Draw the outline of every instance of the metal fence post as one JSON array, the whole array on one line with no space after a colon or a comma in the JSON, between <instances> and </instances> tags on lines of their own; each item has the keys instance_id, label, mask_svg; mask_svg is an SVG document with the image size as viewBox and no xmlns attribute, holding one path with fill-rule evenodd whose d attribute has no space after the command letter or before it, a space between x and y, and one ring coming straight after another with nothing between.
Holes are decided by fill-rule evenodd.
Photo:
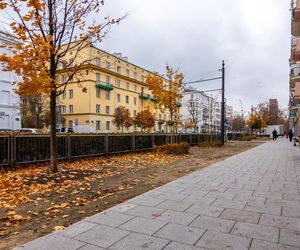
<instances>
[{"instance_id":1,"label":"metal fence post","mask_svg":"<svg viewBox=\"0 0 300 250\"><path fill-rule=\"evenodd\" d=\"M105 134L104 144L105 154L108 154L109 152L109 145L108 134Z\"/></svg>"},{"instance_id":2,"label":"metal fence post","mask_svg":"<svg viewBox=\"0 0 300 250\"><path fill-rule=\"evenodd\" d=\"M10 165L11 167L15 167L16 161L16 154L15 150L16 150L15 136L11 135L13 136L10 136L10 143L9 141L10 145Z\"/></svg>"},{"instance_id":3,"label":"metal fence post","mask_svg":"<svg viewBox=\"0 0 300 250\"><path fill-rule=\"evenodd\" d=\"M155 146L155 139L153 133L151 136L152 146L153 149Z\"/></svg>"},{"instance_id":4,"label":"metal fence post","mask_svg":"<svg viewBox=\"0 0 300 250\"><path fill-rule=\"evenodd\" d=\"M131 150L134 151L135 149L135 135L134 133L131 137Z\"/></svg>"},{"instance_id":5,"label":"metal fence post","mask_svg":"<svg viewBox=\"0 0 300 250\"><path fill-rule=\"evenodd\" d=\"M69 135L68 134L66 138L67 144L67 158L70 159L71 159L71 136Z\"/></svg>"}]
</instances>

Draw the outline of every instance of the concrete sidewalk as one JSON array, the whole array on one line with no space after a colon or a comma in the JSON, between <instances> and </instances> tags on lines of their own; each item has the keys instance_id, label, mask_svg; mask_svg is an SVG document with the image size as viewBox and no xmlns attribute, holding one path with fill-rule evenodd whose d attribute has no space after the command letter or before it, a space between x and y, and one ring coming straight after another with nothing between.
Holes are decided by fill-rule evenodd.
<instances>
[{"instance_id":1,"label":"concrete sidewalk","mask_svg":"<svg viewBox=\"0 0 300 250\"><path fill-rule=\"evenodd\" d=\"M204 249L300 249L300 150L294 147L284 139L274 142L269 142L240 154L179 179L103 212L87 218L69 227L65 230L51 234L33 241L17 249L69 249L91 250L102 249L167 249L189 250Z\"/></svg>"}]
</instances>

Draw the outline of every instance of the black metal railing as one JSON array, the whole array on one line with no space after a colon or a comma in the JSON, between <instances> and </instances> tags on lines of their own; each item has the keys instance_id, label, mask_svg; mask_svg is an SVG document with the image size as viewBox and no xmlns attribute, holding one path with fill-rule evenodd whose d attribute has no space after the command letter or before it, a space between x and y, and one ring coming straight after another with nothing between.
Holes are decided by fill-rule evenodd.
<instances>
[{"instance_id":1,"label":"black metal railing","mask_svg":"<svg viewBox=\"0 0 300 250\"><path fill-rule=\"evenodd\" d=\"M215 141L219 139L219 134L173 134L129 134L115 135L111 134L71 135L67 135L61 135L57 136L57 150L59 159L68 159L80 157L107 155L110 154L130 152L136 152L146 150L150 150L161 145L179 142L186 142L192 145L196 145L202 142L209 141ZM12 166L16 164L27 163L35 163L50 160L50 139L49 135L13 135L9 136L0 136L0 166Z\"/></svg>"}]
</instances>

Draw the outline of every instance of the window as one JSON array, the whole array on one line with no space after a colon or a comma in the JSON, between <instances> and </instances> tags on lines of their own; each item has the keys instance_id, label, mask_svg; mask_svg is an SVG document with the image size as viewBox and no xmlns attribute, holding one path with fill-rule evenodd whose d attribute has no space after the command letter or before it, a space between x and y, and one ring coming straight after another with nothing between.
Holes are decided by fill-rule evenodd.
<instances>
[{"instance_id":1,"label":"window","mask_svg":"<svg viewBox=\"0 0 300 250\"><path fill-rule=\"evenodd\" d=\"M72 67L73 67L74 60L75 59L71 58L69 60L69 66Z\"/></svg>"},{"instance_id":2,"label":"window","mask_svg":"<svg viewBox=\"0 0 300 250\"><path fill-rule=\"evenodd\" d=\"M73 89L69 89L69 99L72 99L73 97Z\"/></svg>"},{"instance_id":3,"label":"window","mask_svg":"<svg viewBox=\"0 0 300 250\"><path fill-rule=\"evenodd\" d=\"M96 66L100 66L100 58L96 58Z\"/></svg>"},{"instance_id":4,"label":"window","mask_svg":"<svg viewBox=\"0 0 300 250\"><path fill-rule=\"evenodd\" d=\"M110 91L106 90L106 100L110 100Z\"/></svg>"},{"instance_id":5,"label":"window","mask_svg":"<svg viewBox=\"0 0 300 250\"><path fill-rule=\"evenodd\" d=\"M121 74L121 66L117 66L117 73L120 74Z\"/></svg>"},{"instance_id":6,"label":"window","mask_svg":"<svg viewBox=\"0 0 300 250\"><path fill-rule=\"evenodd\" d=\"M126 76L129 77L129 69L126 69Z\"/></svg>"},{"instance_id":7,"label":"window","mask_svg":"<svg viewBox=\"0 0 300 250\"><path fill-rule=\"evenodd\" d=\"M63 105L61 107L61 112L62 114L66 114L66 107L67 106Z\"/></svg>"},{"instance_id":8,"label":"window","mask_svg":"<svg viewBox=\"0 0 300 250\"><path fill-rule=\"evenodd\" d=\"M129 84L130 83L126 82L126 89L129 90Z\"/></svg>"},{"instance_id":9,"label":"window","mask_svg":"<svg viewBox=\"0 0 300 250\"><path fill-rule=\"evenodd\" d=\"M117 94L117 102L121 102L120 94Z\"/></svg>"},{"instance_id":10,"label":"window","mask_svg":"<svg viewBox=\"0 0 300 250\"><path fill-rule=\"evenodd\" d=\"M62 83L66 83L66 76L62 76Z\"/></svg>"},{"instance_id":11,"label":"window","mask_svg":"<svg viewBox=\"0 0 300 250\"><path fill-rule=\"evenodd\" d=\"M72 128L73 126L73 121L71 120L69 120L68 124L69 122L69 128Z\"/></svg>"},{"instance_id":12,"label":"window","mask_svg":"<svg viewBox=\"0 0 300 250\"><path fill-rule=\"evenodd\" d=\"M73 105L69 105L69 113L72 114L73 112Z\"/></svg>"},{"instance_id":13,"label":"window","mask_svg":"<svg viewBox=\"0 0 300 250\"><path fill-rule=\"evenodd\" d=\"M134 110L134 117L136 117L137 112L138 111Z\"/></svg>"},{"instance_id":14,"label":"window","mask_svg":"<svg viewBox=\"0 0 300 250\"><path fill-rule=\"evenodd\" d=\"M96 91L96 97L99 98L100 98L101 94L100 89L97 88Z\"/></svg>"},{"instance_id":15,"label":"window","mask_svg":"<svg viewBox=\"0 0 300 250\"><path fill-rule=\"evenodd\" d=\"M110 130L110 122L108 121L106 121L106 130Z\"/></svg>"},{"instance_id":16,"label":"window","mask_svg":"<svg viewBox=\"0 0 300 250\"><path fill-rule=\"evenodd\" d=\"M137 105L137 97L134 97L134 105Z\"/></svg>"},{"instance_id":17,"label":"window","mask_svg":"<svg viewBox=\"0 0 300 250\"><path fill-rule=\"evenodd\" d=\"M109 114L110 112L110 107L108 106L106 106L106 114Z\"/></svg>"},{"instance_id":18,"label":"window","mask_svg":"<svg viewBox=\"0 0 300 250\"><path fill-rule=\"evenodd\" d=\"M144 94L144 87L141 87L141 93Z\"/></svg>"},{"instance_id":19,"label":"window","mask_svg":"<svg viewBox=\"0 0 300 250\"><path fill-rule=\"evenodd\" d=\"M101 124L99 120L96 120L96 130L101 130Z\"/></svg>"},{"instance_id":20,"label":"window","mask_svg":"<svg viewBox=\"0 0 300 250\"><path fill-rule=\"evenodd\" d=\"M66 99L66 91L64 91L62 95L62 98L65 99Z\"/></svg>"},{"instance_id":21,"label":"window","mask_svg":"<svg viewBox=\"0 0 300 250\"><path fill-rule=\"evenodd\" d=\"M96 73L96 83L99 84L101 83L101 77L100 73Z\"/></svg>"},{"instance_id":22,"label":"window","mask_svg":"<svg viewBox=\"0 0 300 250\"><path fill-rule=\"evenodd\" d=\"M138 90L137 89L137 85L134 86L134 91L137 92Z\"/></svg>"},{"instance_id":23,"label":"window","mask_svg":"<svg viewBox=\"0 0 300 250\"><path fill-rule=\"evenodd\" d=\"M160 113L159 115L159 120L163 119L162 118L162 115Z\"/></svg>"},{"instance_id":24,"label":"window","mask_svg":"<svg viewBox=\"0 0 300 250\"><path fill-rule=\"evenodd\" d=\"M106 69L109 69L110 67L110 62L106 61Z\"/></svg>"},{"instance_id":25,"label":"window","mask_svg":"<svg viewBox=\"0 0 300 250\"><path fill-rule=\"evenodd\" d=\"M121 87L121 80L117 80L117 87Z\"/></svg>"},{"instance_id":26,"label":"window","mask_svg":"<svg viewBox=\"0 0 300 250\"><path fill-rule=\"evenodd\" d=\"M106 76L106 85L109 86L110 84L110 76Z\"/></svg>"},{"instance_id":27,"label":"window","mask_svg":"<svg viewBox=\"0 0 300 250\"><path fill-rule=\"evenodd\" d=\"M129 96L126 96L126 104L129 104Z\"/></svg>"},{"instance_id":28,"label":"window","mask_svg":"<svg viewBox=\"0 0 300 250\"><path fill-rule=\"evenodd\" d=\"M134 72L134 79L137 79L137 72Z\"/></svg>"},{"instance_id":29,"label":"window","mask_svg":"<svg viewBox=\"0 0 300 250\"><path fill-rule=\"evenodd\" d=\"M100 113L101 109L100 111L100 105L98 104L96 104L96 113Z\"/></svg>"},{"instance_id":30,"label":"window","mask_svg":"<svg viewBox=\"0 0 300 250\"><path fill-rule=\"evenodd\" d=\"M141 81L144 82L144 75L141 75Z\"/></svg>"}]
</instances>

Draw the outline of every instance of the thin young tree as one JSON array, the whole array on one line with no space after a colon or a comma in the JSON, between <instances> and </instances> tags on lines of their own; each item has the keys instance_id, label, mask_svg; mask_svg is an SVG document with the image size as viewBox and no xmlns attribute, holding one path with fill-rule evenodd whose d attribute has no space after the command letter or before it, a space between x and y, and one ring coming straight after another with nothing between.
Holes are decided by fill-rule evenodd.
<instances>
[{"instance_id":1,"label":"thin young tree","mask_svg":"<svg viewBox=\"0 0 300 250\"><path fill-rule=\"evenodd\" d=\"M166 109L170 115L170 121L167 122L171 128L172 132L174 131L174 124L177 132L177 125L179 117L179 109L182 97L182 83L184 78L183 74L167 65L166 70L165 78L166 76L166 82L157 72L151 73L147 76L146 83L154 96L157 98L159 107L163 113Z\"/></svg>"},{"instance_id":2,"label":"thin young tree","mask_svg":"<svg viewBox=\"0 0 300 250\"><path fill-rule=\"evenodd\" d=\"M49 170L52 172L58 172L57 161L56 121L55 117L56 111L56 97L62 94L68 85L76 75L80 73L81 66L87 63L87 61L81 61L80 54L85 48L101 40L109 31L110 27L114 24L118 24L121 19L114 19L109 17L105 17L102 22L91 20L91 16L95 16L99 17L104 1L95 0L0 0L0 16L6 13L10 16L15 17L10 24L13 33L19 40L16 46L11 48L12 52L12 57L6 54L0 55L0 59L6 71L14 71L17 75L21 76L21 80L17 83L18 87L18 93L28 96L43 94L49 97L51 122L50 143L50 163ZM66 79L62 82L57 79L60 73L59 65L63 65L65 69ZM70 53L72 51L72 58L67 61L65 59ZM92 57L87 60L93 60Z\"/></svg>"},{"instance_id":3,"label":"thin young tree","mask_svg":"<svg viewBox=\"0 0 300 250\"><path fill-rule=\"evenodd\" d=\"M116 108L113 116L114 117L112 121L115 126L123 128L122 129L122 134L124 131L124 127L127 128L128 128L133 125L133 120L130 114L130 113L129 109L128 109L123 106L120 106Z\"/></svg>"}]
</instances>

